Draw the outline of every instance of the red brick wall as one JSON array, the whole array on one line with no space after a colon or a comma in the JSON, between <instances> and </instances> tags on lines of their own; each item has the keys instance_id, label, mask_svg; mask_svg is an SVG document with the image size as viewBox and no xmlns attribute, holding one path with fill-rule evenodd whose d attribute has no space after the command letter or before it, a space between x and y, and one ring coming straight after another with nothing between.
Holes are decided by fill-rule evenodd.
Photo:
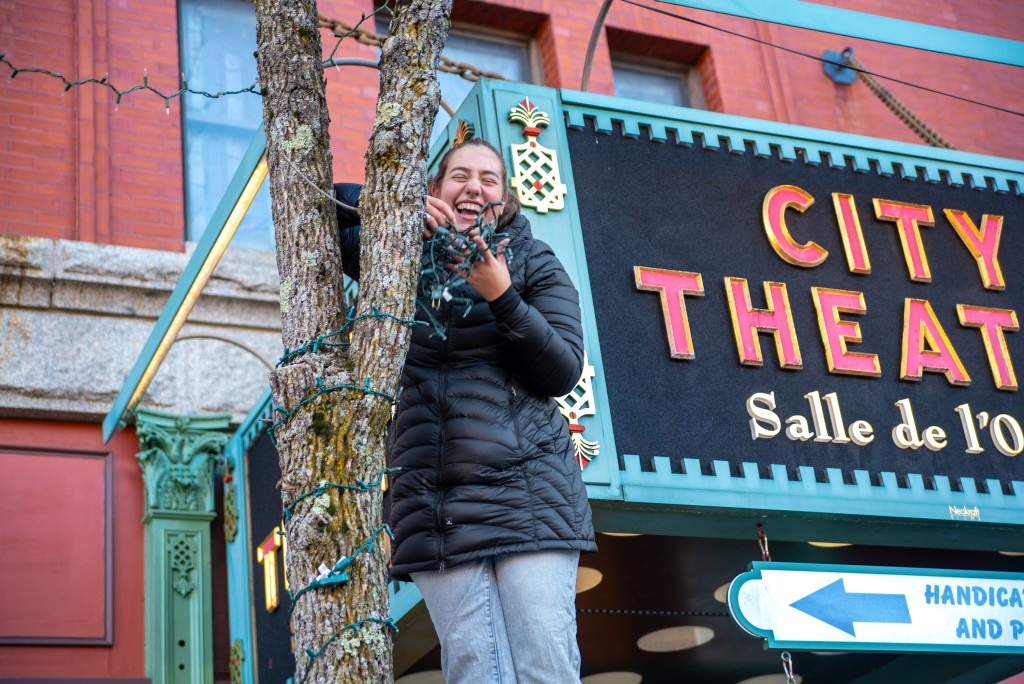
<instances>
[{"instance_id":1,"label":"red brick wall","mask_svg":"<svg viewBox=\"0 0 1024 684\"><path fill-rule=\"evenodd\" d=\"M335 180L339 182L360 182L364 176L365 160L364 156L374 120L379 80L377 72L373 69L359 66L343 66L326 70L327 88L331 122L330 130ZM350 25L356 24L363 13L370 15L375 7L372 0L346 0L342 1L321 1L318 8L321 15L343 21ZM354 39L345 39L339 46L335 57L377 60L377 48L359 44ZM338 41L330 33L322 31L325 57L329 56ZM375 33L375 22L371 17L359 27Z\"/></svg>"},{"instance_id":2,"label":"red brick wall","mask_svg":"<svg viewBox=\"0 0 1024 684\"><path fill-rule=\"evenodd\" d=\"M12 82L0 71L0 231L171 250L182 250L184 233L180 104L173 100L169 117L160 98L146 92L127 96L115 111L112 93L96 86L77 87L61 97L61 84L39 74L22 74ZM605 26L615 34L658 37L615 48L663 56L665 44L693 46L709 108L733 114L911 142L918 139L860 83L840 87L825 76L818 62L623 3L614 3ZM178 89L177 7L174 0L13 0L0 6L0 48L20 67L44 66L76 79L110 73L110 81L123 88L140 82L145 67L152 86L169 93ZM816 55L850 46L870 70L1018 111L1024 110L1024 70L767 24L657 3L658 7L720 27ZM457 0L453 16L458 23L513 31L536 40L544 85L579 89L587 45L601 0ZM955 147L969 152L1024 158L1021 118L888 82L886 86ZM363 176L364 152L374 117L377 76L370 68L346 67L328 72L336 180L358 180ZM1024 41L1024 4L994 0L941 0L935 1L843 0L842 7ZM591 75L591 91L613 93L607 33L602 31ZM373 10L373 0L324 0L320 12L353 23ZM376 59L376 49L347 40L336 56ZM336 41L324 33L325 53Z\"/></svg>"},{"instance_id":3,"label":"red brick wall","mask_svg":"<svg viewBox=\"0 0 1024 684\"><path fill-rule=\"evenodd\" d=\"M109 452L113 468L113 568L113 637L111 646L83 645L34 645L30 646L0 645L0 676L43 678L141 678L145 676L144 572L143 488L142 480L135 454L138 450L138 442L133 429L125 430L104 446L100 425L7 419L0 418L0 448L12 452L20 447L53 452ZM41 510L51 512L55 520L66 522L75 513L61 509L62 497L47 489L47 482L37 482L39 501L50 501ZM56 580L80 572L85 575L103 574L104 568L75 568L75 562L82 563L69 549L64 552L67 567L54 569L52 575ZM47 615L59 616L64 609L44 593L33 598L42 620ZM32 567L35 559L28 557L22 559L23 567ZM102 538L87 541L102 545ZM39 520L43 528L49 521Z\"/></svg>"},{"instance_id":4,"label":"red brick wall","mask_svg":"<svg viewBox=\"0 0 1024 684\"><path fill-rule=\"evenodd\" d=\"M181 114L180 101L174 100L167 115L163 100L148 92L137 92L123 99L119 107L110 113L110 242L121 245L181 250L183 243L184 224L183 205ZM177 20L177 3L173 0L107 0L107 31L109 38L109 73L119 83L134 84L140 82L146 68L150 85L163 92L177 92L180 78Z\"/></svg>"},{"instance_id":5,"label":"red brick wall","mask_svg":"<svg viewBox=\"0 0 1024 684\"><path fill-rule=\"evenodd\" d=\"M920 142L861 82L841 87L826 77L819 62L717 31L648 12L632 5L614 4L607 25L708 46L715 65L721 108L726 113L910 142ZM850 47L867 68L899 79L1024 112L1024 70L803 30L654 3L662 8L711 25L815 55ZM966 151L1018 158L1024 157L1024 142L1014 131L1021 131L1021 118L886 81L885 86L956 147ZM821 4L840 5L844 8L1024 41L1024 6L1019 3L952 1L935 3L864 0L838 2L821 0ZM709 92L709 103L717 99Z\"/></svg>"},{"instance_id":6,"label":"red brick wall","mask_svg":"<svg viewBox=\"0 0 1024 684\"><path fill-rule=\"evenodd\" d=\"M162 100L149 92L128 94L116 108L111 90L91 84L75 87L62 96L62 83L45 75L24 73L0 87L0 151L4 156L0 168L0 232L174 250L183 249L183 221L180 108L174 100L168 117ZM17 67L43 67L75 80L109 74L109 82L123 90L142 81L144 69L148 69L150 85L171 94L178 90L177 12L174 0L105 1L101 0L40 0L5 4L0 9L0 48Z\"/></svg>"},{"instance_id":7,"label":"red brick wall","mask_svg":"<svg viewBox=\"0 0 1024 684\"><path fill-rule=\"evenodd\" d=\"M614 94L607 34L648 36L659 40L614 41L616 49L665 58L667 45L703 47L693 62L700 73L709 110L914 143L921 141L860 82L842 87L826 77L819 62L709 28L663 16L625 3L614 3L601 34L591 74L590 91ZM724 29L814 55L851 46L865 66L879 74L1024 112L1024 70L747 20L654 2L654 6ZM586 50L601 0L496 0L490 4L505 11L480 12L478 1L456 0L453 20L457 23L495 28L511 26L536 41L543 71L542 82L551 87L580 88ZM996 111L883 80L887 88L959 150L1015 158L1024 157L1021 117ZM883 0L819 1L823 4L1024 41L1024 4L989 1L948 0L936 3ZM358 96L344 96L332 101L332 118L352 121L340 144L335 137L336 173L348 180L362 176L362 154L373 118L361 115L372 110L373 98L363 99L368 87L360 85ZM329 3L333 17L356 17L364 7L339 0ZM534 31L508 18L509 10L548 18Z\"/></svg>"},{"instance_id":8,"label":"red brick wall","mask_svg":"<svg viewBox=\"0 0 1024 684\"><path fill-rule=\"evenodd\" d=\"M11 81L7 65L0 65L0 207L0 232L37 235L53 238L74 238L76 225L74 195L77 156L75 142L77 92L69 92L64 98L60 97L61 88L50 79L34 74L21 74ZM74 0L41 0L35 4L19 3L18 9L0 4L0 48L15 65L26 67L43 66L73 77L77 72L74 51L68 49L76 21Z\"/></svg>"}]
</instances>

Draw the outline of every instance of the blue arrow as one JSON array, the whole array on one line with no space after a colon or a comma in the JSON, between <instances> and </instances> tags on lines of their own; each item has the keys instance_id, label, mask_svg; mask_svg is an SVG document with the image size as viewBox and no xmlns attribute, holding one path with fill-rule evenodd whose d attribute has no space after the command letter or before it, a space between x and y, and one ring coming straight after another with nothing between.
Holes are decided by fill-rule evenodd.
<instances>
[{"instance_id":1,"label":"blue arrow","mask_svg":"<svg viewBox=\"0 0 1024 684\"><path fill-rule=\"evenodd\" d=\"M792 603L792 607L851 635L856 637L853 622L899 623L908 624L912 622L906 598L903 594L846 593L842 577L834 582Z\"/></svg>"}]
</instances>

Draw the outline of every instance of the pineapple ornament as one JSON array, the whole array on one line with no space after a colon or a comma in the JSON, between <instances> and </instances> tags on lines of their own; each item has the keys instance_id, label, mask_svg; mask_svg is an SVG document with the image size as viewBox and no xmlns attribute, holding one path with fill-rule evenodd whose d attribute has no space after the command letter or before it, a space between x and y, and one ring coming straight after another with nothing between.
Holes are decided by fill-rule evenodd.
<instances>
[{"instance_id":1,"label":"pineapple ornament","mask_svg":"<svg viewBox=\"0 0 1024 684\"><path fill-rule=\"evenodd\" d=\"M549 117L526 98L509 112L509 121L523 124L523 134L527 142L512 145L514 175L511 184L516 189L521 205L533 208L542 215L550 210L561 210L564 206L564 198L567 193L567 186L561 182L555 150L543 146L537 140L542 128L550 123Z\"/></svg>"}]
</instances>

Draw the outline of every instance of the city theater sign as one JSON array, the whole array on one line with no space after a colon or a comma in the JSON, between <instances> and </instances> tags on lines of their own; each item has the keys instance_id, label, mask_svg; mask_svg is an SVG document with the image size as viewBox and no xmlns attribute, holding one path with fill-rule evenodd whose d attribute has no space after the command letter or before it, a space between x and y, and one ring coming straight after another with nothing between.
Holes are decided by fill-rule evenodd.
<instances>
[{"instance_id":1,"label":"city theater sign","mask_svg":"<svg viewBox=\"0 0 1024 684\"><path fill-rule=\"evenodd\" d=\"M764 308L755 307L747 277L724 276L724 292L739 365L764 366L760 333L772 336L779 368L796 371L805 368L797 331L814 332L797 321L785 281L764 280ZM941 374L951 386L971 386L972 379L954 345L939 319L930 300L918 297L929 292L900 288L889 279L892 290L878 301L889 317L902 312L902 325L884 336L899 338L898 379L922 383L926 372ZM848 345L864 342L858 317L868 314L863 286L853 279L834 277L827 282L861 290L815 285L808 288L827 374L877 378L883 376L878 352L852 351ZM687 298L705 294L701 273L636 265L633 269L637 289L659 293L671 358L692 360L697 358L686 308ZM1019 330L1016 310L991 306L1011 303L1012 297L984 298L985 306L959 302L939 308L955 309L959 325L977 330L980 338L974 347L983 349L995 388L1015 393L1019 388L1005 333ZM798 243L787 226L787 213L807 211L816 201L810 193L791 184L769 188L762 201L763 237L782 262L799 268L816 268L829 257L829 251L814 241ZM810 418L797 414L785 419L785 436L792 441L868 446L876 439L875 426L863 419L845 423L837 390L824 395L816 389L804 394ZM921 229L936 225L932 206L872 197L873 218L894 226L906 265L905 275L910 282L932 283L933 277ZM1003 292L1006 286L999 259L1004 216L984 213L978 228L966 210L943 208L949 226L977 264L983 288ZM988 425L992 446L1005 457L1016 457L1024 448L1020 420L1009 414L973 413L967 401L953 409L960 418L965 455L983 454L978 428ZM830 193L849 273L871 275L871 262L854 195L841 192ZM919 426L909 396L893 402L899 410L899 420L891 430L892 444L901 449L940 451L949 445L948 431L939 424ZM774 391L752 393L745 401L752 439L773 439L783 430ZM971 275L954 259L943 261L944 278L961 279ZM726 270L736 260L726 255L722 260ZM873 410L871 417L885 421L883 414ZM891 249L893 240L883 240L883 246ZM964 288L960 288L964 298L973 296Z\"/></svg>"},{"instance_id":2,"label":"city theater sign","mask_svg":"<svg viewBox=\"0 0 1024 684\"><path fill-rule=\"evenodd\" d=\"M909 515L937 520L1024 523L1024 398L1018 373L1024 362L1024 336L1018 331L1024 310L1024 216L1019 162L686 110L683 120L667 118L669 107L616 112L617 99L562 92L567 137L597 333L616 449L627 481L632 459L636 478L660 470L660 483L680 483L679 503L712 502L698 492L745 496L747 507L791 511L901 517L917 503L934 503Z\"/></svg>"}]
</instances>

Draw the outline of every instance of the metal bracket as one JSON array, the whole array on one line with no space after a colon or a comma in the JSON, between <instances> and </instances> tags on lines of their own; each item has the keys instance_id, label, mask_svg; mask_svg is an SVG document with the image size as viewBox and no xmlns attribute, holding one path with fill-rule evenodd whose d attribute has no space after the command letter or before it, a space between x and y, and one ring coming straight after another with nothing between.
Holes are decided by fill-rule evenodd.
<instances>
[{"instance_id":1,"label":"metal bracket","mask_svg":"<svg viewBox=\"0 0 1024 684\"><path fill-rule=\"evenodd\" d=\"M842 85L849 85L853 83L857 80L857 73L846 65L848 55L852 54L852 48L846 48L842 52L838 52L830 50L824 52L822 56L824 73L828 76L835 82Z\"/></svg>"}]
</instances>

